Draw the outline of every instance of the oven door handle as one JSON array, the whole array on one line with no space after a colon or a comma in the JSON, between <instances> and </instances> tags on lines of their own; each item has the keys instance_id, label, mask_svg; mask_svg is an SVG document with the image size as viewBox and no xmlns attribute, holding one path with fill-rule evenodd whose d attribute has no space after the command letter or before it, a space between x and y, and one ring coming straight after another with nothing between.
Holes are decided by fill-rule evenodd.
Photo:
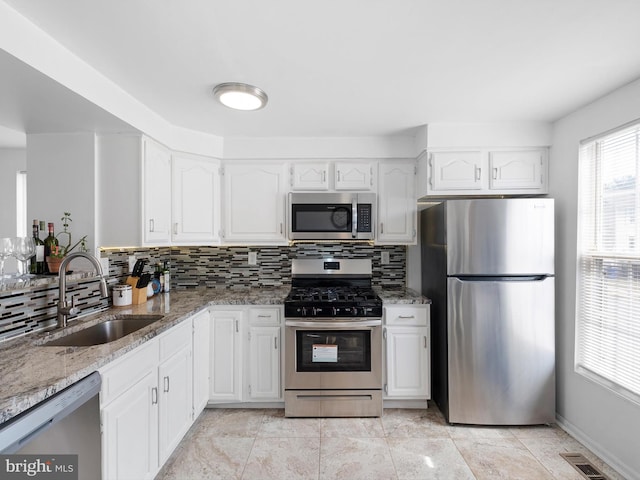
<instances>
[{"instance_id":1,"label":"oven door handle","mask_svg":"<svg viewBox=\"0 0 640 480\"><path fill-rule=\"evenodd\" d=\"M285 320L285 327L294 327L311 328L315 330L344 329L355 329L365 327L375 327L383 325L381 319L374 319L370 320L350 321L349 322L339 321L333 321L329 322L325 321L309 321Z\"/></svg>"}]
</instances>

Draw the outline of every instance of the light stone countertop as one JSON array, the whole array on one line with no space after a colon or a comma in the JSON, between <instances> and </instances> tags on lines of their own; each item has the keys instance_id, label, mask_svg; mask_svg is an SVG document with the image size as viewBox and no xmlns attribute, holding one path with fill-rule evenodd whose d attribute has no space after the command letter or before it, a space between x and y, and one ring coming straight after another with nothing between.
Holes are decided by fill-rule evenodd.
<instances>
[{"instance_id":1,"label":"light stone countertop","mask_svg":"<svg viewBox=\"0 0 640 480\"><path fill-rule=\"evenodd\" d=\"M281 305L289 291L290 286L268 288L218 289L201 288L184 290L173 290L168 293L154 296L144 304L125 307L113 307L101 312L70 320L68 327L47 332L37 332L0 343L0 424L17 415L88 375L110 362L181 322L207 307L218 305ZM113 318L120 314L163 314L163 318L152 324L120 339L106 344L84 347L42 346L46 342ZM428 299L409 289L376 289L385 303L430 303Z\"/></svg>"}]
</instances>

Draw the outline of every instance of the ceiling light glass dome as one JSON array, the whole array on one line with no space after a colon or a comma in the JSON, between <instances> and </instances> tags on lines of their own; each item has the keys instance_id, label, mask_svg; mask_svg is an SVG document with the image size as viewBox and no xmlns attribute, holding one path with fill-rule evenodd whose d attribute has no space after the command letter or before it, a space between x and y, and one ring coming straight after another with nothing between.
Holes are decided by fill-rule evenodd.
<instances>
[{"instance_id":1,"label":"ceiling light glass dome","mask_svg":"<svg viewBox=\"0 0 640 480\"><path fill-rule=\"evenodd\" d=\"M217 85L213 90L214 97L221 103L229 108L248 111L261 109L265 106L268 100L266 93L257 87L242 83L230 82Z\"/></svg>"}]
</instances>

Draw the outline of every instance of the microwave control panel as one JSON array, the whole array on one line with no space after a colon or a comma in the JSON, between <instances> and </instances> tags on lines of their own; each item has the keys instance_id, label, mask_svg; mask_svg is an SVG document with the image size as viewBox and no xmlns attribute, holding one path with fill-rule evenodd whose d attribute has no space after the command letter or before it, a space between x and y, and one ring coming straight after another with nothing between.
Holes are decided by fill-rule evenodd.
<instances>
[{"instance_id":1,"label":"microwave control panel","mask_svg":"<svg viewBox=\"0 0 640 480\"><path fill-rule=\"evenodd\" d=\"M357 232L372 232L371 217L371 204L357 204Z\"/></svg>"}]
</instances>

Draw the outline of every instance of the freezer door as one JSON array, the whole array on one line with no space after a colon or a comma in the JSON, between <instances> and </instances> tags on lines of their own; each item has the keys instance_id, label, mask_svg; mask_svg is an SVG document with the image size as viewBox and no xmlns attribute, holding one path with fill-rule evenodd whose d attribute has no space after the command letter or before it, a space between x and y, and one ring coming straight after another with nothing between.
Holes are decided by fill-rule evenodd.
<instances>
[{"instance_id":1,"label":"freezer door","mask_svg":"<svg viewBox=\"0 0 640 480\"><path fill-rule=\"evenodd\" d=\"M525 425L555 422L555 351L554 328L554 277L546 277L541 280L502 281L497 279L468 281L455 278L448 278L448 353L449 423L493 425Z\"/></svg>"},{"instance_id":2,"label":"freezer door","mask_svg":"<svg viewBox=\"0 0 640 480\"><path fill-rule=\"evenodd\" d=\"M524 198L522 199L479 199L446 201L445 212L447 256L447 275L493 275L554 274L554 199L540 198Z\"/></svg>"}]
</instances>

